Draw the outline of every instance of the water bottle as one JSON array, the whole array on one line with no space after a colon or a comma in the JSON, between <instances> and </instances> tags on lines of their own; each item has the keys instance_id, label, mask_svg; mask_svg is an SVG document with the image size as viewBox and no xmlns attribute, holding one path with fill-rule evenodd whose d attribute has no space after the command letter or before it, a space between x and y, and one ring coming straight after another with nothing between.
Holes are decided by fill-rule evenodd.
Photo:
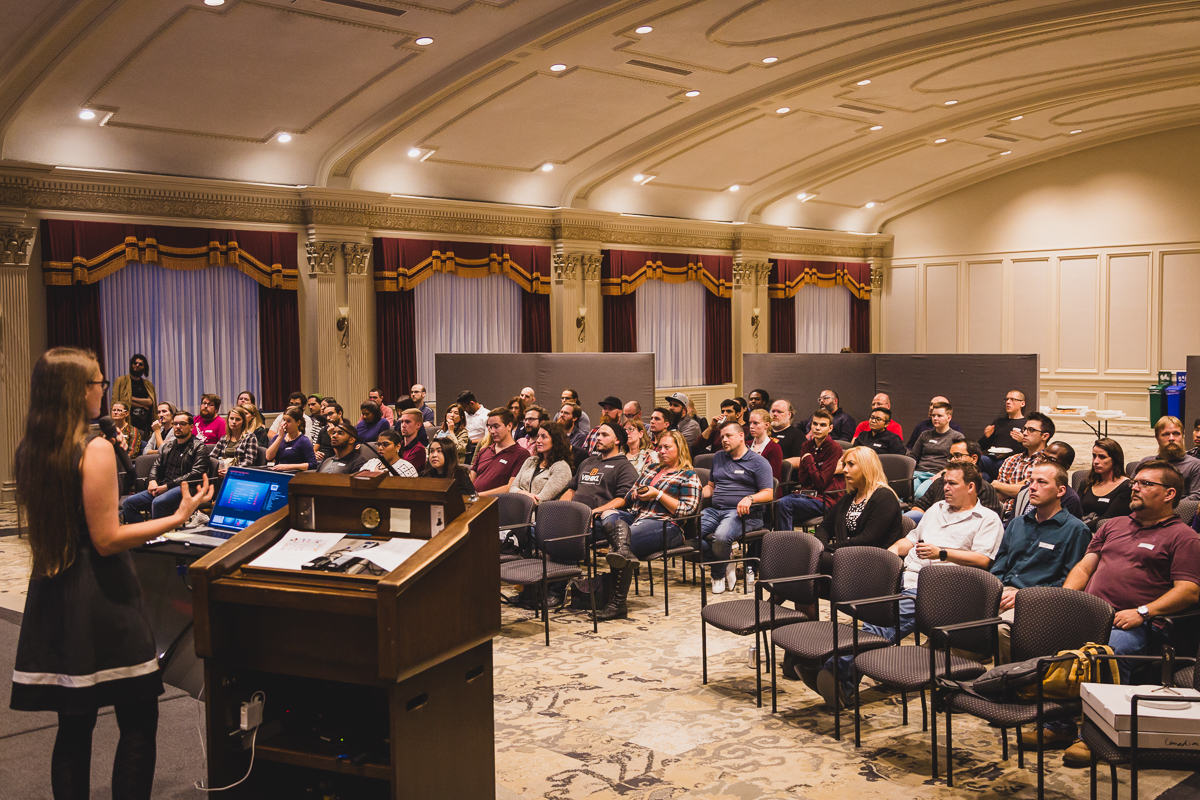
<instances>
[{"instance_id":1,"label":"water bottle","mask_svg":"<svg viewBox=\"0 0 1200 800\"><path fill-rule=\"evenodd\" d=\"M751 668L756 668L758 664L758 658L757 641L756 641L748 646L748 666Z\"/></svg>"},{"instance_id":2,"label":"water bottle","mask_svg":"<svg viewBox=\"0 0 1200 800\"><path fill-rule=\"evenodd\" d=\"M753 568L747 565L745 572L745 585L746 589L749 594L754 594L755 590L755 584L756 576Z\"/></svg>"}]
</instances>

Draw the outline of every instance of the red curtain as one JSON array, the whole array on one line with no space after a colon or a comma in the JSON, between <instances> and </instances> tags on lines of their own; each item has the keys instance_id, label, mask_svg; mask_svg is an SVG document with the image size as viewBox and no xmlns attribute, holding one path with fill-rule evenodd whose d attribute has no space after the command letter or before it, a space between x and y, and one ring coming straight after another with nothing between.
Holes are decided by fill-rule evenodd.
<instances>
[{"instance_id":1,"label":"red curtain","mask_svg":"<svg viewBox=\"0 0 1200 800\"><path fill-rule=\"evenodd\" d=\"M522 292L522 314L521 341L523 353L552 352L549 295Z\"/></svg>"},{"instance_id":2,"label":"red curtain","mask_svg":"<svg viewBox=\"0 0 1200 800\"><path fill-rule=\"evenodd\" d=\"M771 353L796 353L796 321L795 296L779 299L769 299L770 324L769 345Z\"/></svg>"},{"instance_id":3,"label":"red curtain","mask_svg":"<svg viewBox=\"0 0 1200 800\"><path fill-rule=\"evenodd\" d=\"M416 327L414 290L376 292L377 352L377 382L384 398L389 401L404 395L417 382L416 369Z\"/></svg>"},{"instance_id":4,"label":"red curtain","mask_svg":"<svg viewBox=\"0 0 1200 800\"><path fill-rule=\"evenodd\" d=\"M712 385L732 382L732 302L730 298L719 297L710 292L705 292L704 322L705 334L704 360L705 384Z\"/></svg>"},{"instance_id":5,"label":"red curtain","mask_svg":"<svg viewBox=\"0 0 1200 800\"><path fill-rule=\"evenodd\" d=\"M813 284L822 287L845 286L854 298L868 299L870 295L870 265L865 263L785 260L773 261L768 292L769 298L778 299L795 295L803 284Z\"/></svg>"},{"instance_id":6,"label":"red curtain","mask_svg":"<svg viewBox=\"0 0 1200 800\"><path fill-rule=\"evenodd\" d=\"M94 352L105 377L111 381L126 371L122 369L111 375L105 366L99 284L72 286L46 286L47 348L62 347L76 347ZM107 393L102 402L101 415L107 414Z\"/></svg>"},{"instance_id":7,"label":"red curtain","mask_svg":"<svg viewBox=\"0 0 1200 800\"><path fill-rule=\"evenodd\" d=\"M285 409L289 393L300 390L301 380L300 337L298 315L298 292L285 289L272 289L259 285L259 332L262 387L261 409L278 412Z\"/></svg>"},{"instance_id":8,"label":"red curtain","mask_svg":"<svg viewBox=\"0 0 1200 800\"><path fill-rule=\"evenodd\" d=\"M851 299L850 336L850 348L855 353L871 353L870 328L870 319L869 300L861 299L852 295Z\"/></svg>"},{"instance_id":9,"label":"red curtain","mask_svg":"<svg viewBox=\"0 0 1200 800\"><path fill-rule=\"evenodd\" d=\"M524 291L549 295L551 270L551 247L539 245L519 245L388 238L373 239L375 285L377 292L410 290L434 272L446 272L465 277L484 277L494 274L502 274L515 281Z\"/></svg>"},{"instance_id":10,"label":"red curtain","mask_svg":"<svg viewBox=\"0 0 1200 800\"><path fill-rule=\"evenodd\" d=\"M603 313L603 352L637 352L636 311L636 300L633 294L615 296L602 295Z\"/></svg>"}]
</instances>

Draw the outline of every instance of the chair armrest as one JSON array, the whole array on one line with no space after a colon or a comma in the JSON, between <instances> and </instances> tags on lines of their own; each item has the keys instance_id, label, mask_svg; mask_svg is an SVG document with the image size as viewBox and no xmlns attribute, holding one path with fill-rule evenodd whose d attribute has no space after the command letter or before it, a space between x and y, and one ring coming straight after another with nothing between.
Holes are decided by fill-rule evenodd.
<instances>
[{"instance_id":1,"label":"chair armrest","mask_svg":"<svg viewBox=\"0 0 1200 800\"><path fill-rule=\"evenodd\" d=\"M856 610L861 606L872 605L899 600L909 596L902 593L861 599L851 602L843 602L835 604L838 610L850 609Z\"/></svg>"},{"instance_id":2,"label":"chair armrest","mask_svg":"<svg viewBox=\"0 0 1200 800\"><path fill-rule=\"evenodd\" d=\"M1007 621L999 617L988 618L988 619L972 621L936 627L932 632L931 639L940 634L945 636L947 644L952 640L952 634L955 632L989 627L994 628Z\"/></svg>"},{"instance_id":3,"label":"chair armrest","mask_svg":"<svg viewBox=\"0 0 1200 800\"><path fill-rule=\"evenodd\" d=\"M712 566L724 564L747 562L757 562L761 560L757 557L745 557L741 558L737 558L717 561L708 561L704 562L705 566Z\"/></svg>"},{"instance_id":4,"label":"chair armrest","mask_svg":"<svg viewBox=\"0 0 1200 800\"><path fill-rule=\"evenodd\" d=\"M773 579L761 579L756 582L769 587L777 584L795 582L805 580L824 580L831 581L832 575L819 574L813 574Z\"/></svg>"},{"instance_id":5,"label":"chair armrest","mask_svg":"<svg viewBox=\"0 0 1200 800\"><path fill-rule=\"evenodd\" d=\"M1116 660L1146 662L1161 662L1160 682L1164 686L1173 685L1174 665L1180 661L1188 661L1195 662L1195 658L1175 659L1173 650L1168 644L1160 655L1148 655L1089 654L1089 660L1092 664L1092 672L1096 673L1096 663L1100 661L1112 661Z\"/></svg>"},{"instance_id":6,"label":"chair armrest","mask_svg":"<svg viewBox=\"0 0 1200 800\"><path fill-rule=\"evenodd\" d=\"M535 527L536 523L528 523L499 526L499 531L504 532L526 528L531 528Z\"/></svg>"},{"instance_id":7,"label":"chair armrest","mask_svg":"<svg viewBox=\"0 0 1200 800\"><path fill-rule=\"evenodd\" d=\"M1151 624L1158 623L1162 624L1167 630L1168 634L1173 631L1176 622L1183 620L1200 617L1200 604L1195 605L1182 611L1155 617L1151 619Z\"/></svg>"},{"instance_id":8,"label":"chair armrest","mask_svg":"<svg viewBox=\"0 0 1200 800\"><path fill-rule=\"evenodd\" d=\"M588 532L580 534L569 535L544 539L543 542L550 542L565 541L573 539L584 538L592 536L592 531L589 530Z\"/></svg>"}]
</instances>

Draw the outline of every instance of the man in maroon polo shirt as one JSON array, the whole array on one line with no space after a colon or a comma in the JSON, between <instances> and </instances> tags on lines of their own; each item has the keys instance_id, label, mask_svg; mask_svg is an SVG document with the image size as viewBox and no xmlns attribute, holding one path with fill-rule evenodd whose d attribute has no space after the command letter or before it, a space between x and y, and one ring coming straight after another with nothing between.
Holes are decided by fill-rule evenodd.
<instances>
[{"instance_id":1,"label":"man in maroon polo shirt","mask_svg":"<svg viewBox=\"0 0 1200 800\"><path fill-rule=\"evenodd\" d=\"M400 457L411 464L418 473L426 466L426 448L419 440L419 434L424 421L422 412L414 407L401 412L397 420L396 426L397 432L404 438L400 447Z\"/></svg>"},{"instance_id":2,"label":"man in maroon polo shirt","mask_svg":"<svg viewBox=\"0 0 1200 800\"><path fill-rule=\"evenodd\" d=\"M490 410L485 424L491 437L492 444L477 453L470 477L479 495L498 495L506 492L530 453L516 443L512 436L515 421L510 409L499 407Z\"/></svg>"}]
</instances>

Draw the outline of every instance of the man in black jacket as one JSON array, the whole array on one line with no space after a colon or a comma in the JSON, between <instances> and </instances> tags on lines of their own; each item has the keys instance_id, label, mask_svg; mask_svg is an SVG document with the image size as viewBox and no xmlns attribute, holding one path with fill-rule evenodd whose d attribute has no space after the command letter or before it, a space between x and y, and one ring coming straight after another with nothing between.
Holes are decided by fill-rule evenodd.
<instances>
[{"instance_id":1,"label":"man in black jacket","mask_svg":"<svg viewBox=\"0 0 1200 800\"><path fill-rule=\"evenodd\" d=\"M199 481L208 472L210 461L202 440L193 436L193 419L190 413L182 411L173 416L172 429L176 438L165 440L157 459L151 469L147 490L129 496L122 502L122 512L125 523L129 524L144 521L144 512L149 509L152 520L169 516L177 510L182 498L181 484L187 481Z\"/></svg>"},{"instance_id":2,"label":"man in black jacket","mask_svg":"<svg viewBox=\"0 0 1200 800\"><path fill-rule=\"evenodd\" d=\"M885 408L877 408L872 410L869 420L869 429L862 433L853 441L852 446L870 447L877 454L890 454L907 455L907 450L901 437L887 428L891 418L890 410Z\"/></svg>"}]
</instances>

